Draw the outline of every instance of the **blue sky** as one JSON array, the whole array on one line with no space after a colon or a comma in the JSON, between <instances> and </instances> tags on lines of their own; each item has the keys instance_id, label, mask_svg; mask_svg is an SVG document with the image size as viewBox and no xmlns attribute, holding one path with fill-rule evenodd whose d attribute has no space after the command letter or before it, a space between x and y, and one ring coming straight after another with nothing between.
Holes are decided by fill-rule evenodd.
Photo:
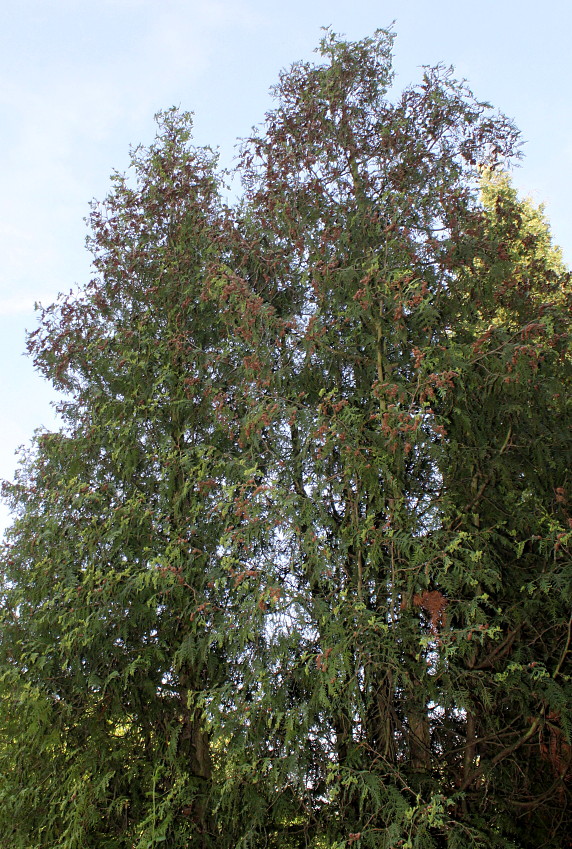
<instances>
[{"instance_id":1,"label":"blue sky","mask_svg":"<svg viewBox=\"0 0 572 849\"><path fill-rule=\"evenodd\" d=\"M196 142L220 147L223 164L231 164L236 137L244 137L270 106L268 91L281 69L298 59L311 59L323 25L357 39L395 21L397 87L419 80L422 64L453 63L459 77L466 77L478 98L487 100L514 119L523 133L525 158L513 178L520 191L545 204L556 242L562 246L568 264L572 264L572 119L569 102L572 79L572 3L568 0L482 0L478 3L411 0L292 0L278 3L245 0L0 0L0 341L2 405L0 409L0 477L11 478L16 463L15 448L29 442L35 428L55 426L50 402L55 396L23 356L26 329L35 329L34 301L50 302L59 293L89 280L89 257L84 247L89 199L106 196L111 171L127 167L129 144L148 143L154 135L153 114L174 104L195 112ZM7 522L7 512L0 509L0 529Z\"/></svg>"}]
</instances>

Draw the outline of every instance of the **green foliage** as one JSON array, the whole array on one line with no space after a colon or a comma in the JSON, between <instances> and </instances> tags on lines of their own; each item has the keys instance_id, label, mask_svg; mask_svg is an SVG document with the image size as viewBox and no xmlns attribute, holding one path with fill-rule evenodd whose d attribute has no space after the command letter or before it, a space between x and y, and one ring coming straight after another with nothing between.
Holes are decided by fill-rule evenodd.
<instances>
[{"instance_id":1,"label":"green foliage","mask_svg":"<svg viewBox=\"0 0 572 849\"><path fill-rule=\"evenodd\" d=\"M509 121L479 101L444 68L426 69L421 85L390 101L392 33L383 31L354 44L327 32L321 46L322 64L296 63L275 86L276 107L242 150L243 199L229 209L213 152L192 146L190 117L173 110L160 115L157 140L133 151L130 176L114 175L108 199L91 209L89 241L96 276L82 290L45 309L28 345L37 367L63 394L61 432L38 435L14 482L4 488L16 516L2 553L0 832L14 849L150 849L154 846L281 849L497 847L501 849L561 849L569 838L571 764L571 539L570 280L541 211L518 199L503 169L518 152L518 134Z\"/></svg>"}]
</instances>

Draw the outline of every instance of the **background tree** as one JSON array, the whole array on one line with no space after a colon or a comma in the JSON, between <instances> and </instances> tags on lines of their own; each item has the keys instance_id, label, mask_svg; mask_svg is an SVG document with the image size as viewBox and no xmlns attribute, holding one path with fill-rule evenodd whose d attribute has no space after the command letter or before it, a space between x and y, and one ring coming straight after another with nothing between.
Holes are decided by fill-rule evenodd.
<instances>
[{"instance_id":1,"label":"background tree","mask_svg":"<svg viewBox=\"0 0 572 849\"><path fill-rule=\"evenodd\" d=\"M44 374L68 394L61 433L41 435L8 493L18 514L5 546L1 658L5 720L3 824L14 846L201 846L528 847L565 845L570 825L570 471L570 282L540 212L520 201L498 168L518 152L518 132L443 68L427 69L421 85L390 101L392 33L383 31L354 44L327 33L320 46L324 64L295 64L275 86L276 107L242 151L243 200L226 209L213 154L190 146L188 117L164 114L157 143L133 154L134 184L117 175L108 201L92 210L90 243L98 276L81 292L46 310L29 346Z\"/></svg>"}]
</instances>

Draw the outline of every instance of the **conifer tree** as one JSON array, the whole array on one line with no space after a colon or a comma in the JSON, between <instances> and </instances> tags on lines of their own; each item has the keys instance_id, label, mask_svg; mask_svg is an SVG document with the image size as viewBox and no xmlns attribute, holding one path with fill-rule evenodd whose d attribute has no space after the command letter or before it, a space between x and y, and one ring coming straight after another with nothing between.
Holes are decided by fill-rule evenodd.
<instances>
[{"instance_id":1,"label":"conifer tree","mask_svg":"<svg viewBox=\"0 0 572 849\"><path fill-rule=\"evenodd\" d=\"M29 347L38 367L66 396L60 433L39 435L14 484L7 487L16 517L5 546L0 664L3 719L1 826L13 847L308 847L562 849L572 824L570 472L571 282L540 211L518 199L502 169L518 154L518 131L442 67L426 70L421 84L390 100L392 33L381 31L355 44L325 33L321 64L299 63L281 75L266 123L244 144L240 165L245 197L233 208L224 207L214 154L190 145L190 118L173 110L161 116L157 141L133 153L133 181L116 175L108 200L92 209L90 242L96 276L85 288L45 310Z\"/></svg>"}]
</instances>

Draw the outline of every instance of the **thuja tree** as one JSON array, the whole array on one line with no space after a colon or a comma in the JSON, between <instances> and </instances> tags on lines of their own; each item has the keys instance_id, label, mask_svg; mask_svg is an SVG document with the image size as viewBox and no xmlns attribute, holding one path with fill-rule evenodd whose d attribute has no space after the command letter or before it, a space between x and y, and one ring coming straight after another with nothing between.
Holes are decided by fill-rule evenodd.
<instances>
[{"instance_id":1,"label":"thuja tree","mask_svg":"<svg viewBox=\"0 0 572 849\"><path fill-rule=\"evenodd\" d=\"M163 115L157 144L134 154L132 182L117 176L107 201L92 209L90 242L96 275L84 290L43 311L40 329L31 335L30 348L38 366L67 397L61 406L62 432L40 435L15 484L7 490L18 514L5 550L2 657L7 766L3 770L2 833L12 846L182 846L192 838L207 845L218 829L213 819L212 785L214 760L203 711L218 687L234 682L257 631L256 614L233 580L223 536L241 499L249 501L252 524L256 469L260 457L252 442L237 441L243 417L255 415L243 386L244 374L207 284L228 251L221 236L225 229L213 154L189 147L189 116ZM239 307L252 315L250 294L245 291ZM254 529L249 544L257 551Z\"/></svg>"},{"instance_id":2,"label":"thuja tree","mask_svg":"<svg viewBox=\"0 0 572 849\"><path fill-rule=\"evenodd\" d=\"M325 39L326 67L296 65L275 88L280 103L243 155L253 228L268 234L258 261L270 282L276 277L306 293L275 376L287 399L281 453L287 467L276 475L280 504L296 504L290 523L291 569L314 644L308 655L308 705L314 729L308 754L325 765L317 792L330 816L317 830L371 845L539 845L560 845L569 822L569 714L570 579L568 497L570 459L569 358L570 281L550 244L541 217L517 199L505 181L493 178L500 158L514 153L515 131L443 71L426 72L424 83L390 104L384 94L391 82L387 40L351 45Z\"/></svg>"},{"instance_id":3,"label":"thuja tree","mask_svg":"<svg viewBox=\"0 0 572 849\"><path fill-rule=\"evenodd\" d=\"M245 196L232 210L221 204L221 181L212 152L190 146L188 117L167 112L154 145L133 155L134 180L117 177L107 201L92 210L90 243L96 275L86 288L45 310L29 346L39 368L66 394L61 433L40 435L9 493L16 516L5 546L1 653L3 720L1 826L15 847L297 846L562 848L571 824L570 674L572 571L570 561L570 313L572 285L540 211L519 200L500 170L518 151L518 132L442 68L426 70L421 85L390 99L392 35L382 30L363 42L349 43L327 34L321 45L322 64L297 64L281 76L265 125L244 145L240 166Z\"/></svg>"}]
</instances>

